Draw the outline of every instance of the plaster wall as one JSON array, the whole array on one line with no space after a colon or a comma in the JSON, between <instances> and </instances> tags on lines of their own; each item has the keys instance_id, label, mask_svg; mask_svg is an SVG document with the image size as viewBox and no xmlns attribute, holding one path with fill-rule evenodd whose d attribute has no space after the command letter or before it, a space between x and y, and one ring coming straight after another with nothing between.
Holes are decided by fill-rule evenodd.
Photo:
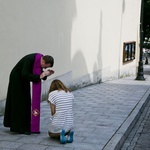
<instances>
[{"instance_id":1,"label":"plaster wall","mask_svg":"<svg viewBox=\"0 0 150 150\"><path fill-rule=\"evenodd\" d=\"M122 77L128 75L135 74L138 58L139 31L140 9L141 0L113 0L109 1L95 0L32 0L29 1L25 0L0 0L0 53L1 53L0 57L1 61L0 66L1 70L0 79L0 101L4 100L6 97L10 71L20 58L27 54L37 52L51 55L55 58L55 62L54 66L55 74L48 78L47 82L43 82L43 91L42 96L45 97L51 81L55 78L59 78L74 89L100 82ZM136 41L136 59L129 63L123 64L122 60L123 54L123 43L128 41Z\"/></svg>"}]
</instances>

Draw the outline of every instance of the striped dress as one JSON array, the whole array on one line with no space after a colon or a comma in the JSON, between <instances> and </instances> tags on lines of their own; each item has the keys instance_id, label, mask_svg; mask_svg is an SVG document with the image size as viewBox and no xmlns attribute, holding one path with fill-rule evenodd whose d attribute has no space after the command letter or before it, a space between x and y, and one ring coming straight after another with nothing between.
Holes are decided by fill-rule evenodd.
<instances>
[{"instance_id":1,"label":"striped dress","mask_svg":"<svg viewBox=\"0 0 150 150\"><path fill-rule=\"evenodd\" d=\"M49 132L54 133L60 133L60 130L64 129L67 133L70 130L72 130L74 126L73 110L73 106L74 96L71 92L66 92L63 90L60 91L56 90L49 93L49 97L48 99L54 106L55 104L56 109L56 113L52 116L52 120L51 120L49 128Z\"/></svg>"}]
</instances>

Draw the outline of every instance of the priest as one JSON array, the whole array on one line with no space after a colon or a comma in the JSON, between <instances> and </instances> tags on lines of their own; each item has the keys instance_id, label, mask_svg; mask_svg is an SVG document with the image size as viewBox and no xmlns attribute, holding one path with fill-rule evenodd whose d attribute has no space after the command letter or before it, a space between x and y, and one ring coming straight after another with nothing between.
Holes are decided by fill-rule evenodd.
<instances>
[{"instance_id":1,"label":"priest","mask_svg":"<svg viewBox=\"0 0 150 150\"><path fill-rule=\"evenodd\" d=\"M41 80L46 80L48 76L52 75L55 72L49 68L53 67L54 62L54 58L51 56L47 55L43 55L39 53L33 53L25 56L17 63L10 73L9 82L6 100L5 110L4 117L4 126L10 128L10 131L15 132L22 134L39 133L40 133L40 112L41 92Z\"/></svg>"}]
</instances>

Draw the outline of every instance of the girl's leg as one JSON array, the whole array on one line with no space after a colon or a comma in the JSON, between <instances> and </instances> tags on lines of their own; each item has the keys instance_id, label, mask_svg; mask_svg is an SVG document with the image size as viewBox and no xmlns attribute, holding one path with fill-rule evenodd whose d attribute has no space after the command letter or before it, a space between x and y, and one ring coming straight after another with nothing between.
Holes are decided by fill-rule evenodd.
<instances>
[{"instance_id":1,"label":"girl's leg","mask_svg":"<svg viewBox=\"0 0 150 150\"><path fill-rule=\"evenodd\" d=\"M60 133L52 133L48 131L48 135L52 138L60 139Z\"/></svg>"},{"instance_id":2,"label":"girl's leg","mask_svg":"<svg viewBox=\"0 0 150 150\"><path fill-rule=\"evenodd\" d=\"M61 130L60 133L54 133L48 132L48 134L51 138L60 139L60 143L63 144L65 144L67 141L65 135L65 130Z\"/></svg>"}]
</instances>

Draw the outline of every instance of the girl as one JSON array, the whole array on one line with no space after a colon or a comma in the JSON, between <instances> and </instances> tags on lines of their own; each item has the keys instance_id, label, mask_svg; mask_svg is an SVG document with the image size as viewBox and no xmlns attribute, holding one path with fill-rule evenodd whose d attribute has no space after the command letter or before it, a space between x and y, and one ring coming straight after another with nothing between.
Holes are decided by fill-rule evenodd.
<instances>
[{"instance_id":1,"label":"girl","mask_svg":"<svg viewBox=\"0 0 150 150\"><path fill-rule=\"evenodd\" d=\"M71 92L60 80L57 79L53 81L52 82L50 86L48 97L48 102L50 103L50 107L51 111L52 119L50 123L49 129L48 133L50 137L55 138L60 138L60 143L64 144L64 143L68 142L69 143L73 142L73 137L74 131L72 131L72 130L74 126L73 109L72 111L73 107L74 96Z\"/></svg>"}]
</instances>

